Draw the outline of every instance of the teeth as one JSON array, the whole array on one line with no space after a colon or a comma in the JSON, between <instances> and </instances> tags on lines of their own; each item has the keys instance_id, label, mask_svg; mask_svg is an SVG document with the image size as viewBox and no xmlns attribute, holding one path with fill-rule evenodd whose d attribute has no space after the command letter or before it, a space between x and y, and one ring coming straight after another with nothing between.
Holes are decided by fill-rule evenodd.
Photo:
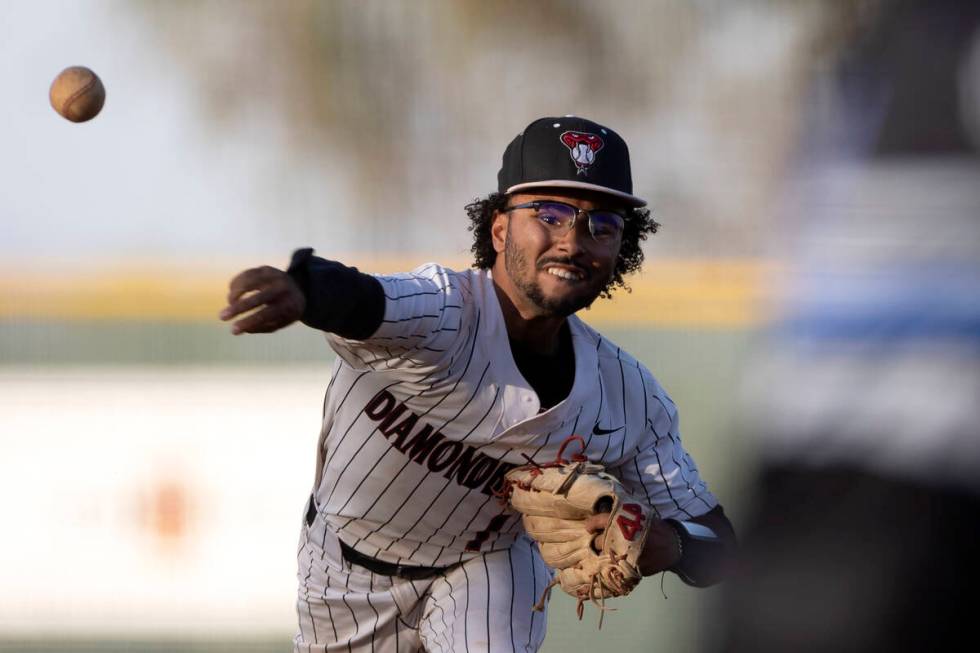
<instances>
[{"instance_id":1,"label":"teeth","mask_svg":"<svg viewBox=\"0 0 980 653\"><path fill-rule=\"evenodd\" d=\"M556 268L548 268L547 271L548 273L563 279L570 280L579 280L581 277L581 275L567 270Z\"/></svg>"}]
</instances>

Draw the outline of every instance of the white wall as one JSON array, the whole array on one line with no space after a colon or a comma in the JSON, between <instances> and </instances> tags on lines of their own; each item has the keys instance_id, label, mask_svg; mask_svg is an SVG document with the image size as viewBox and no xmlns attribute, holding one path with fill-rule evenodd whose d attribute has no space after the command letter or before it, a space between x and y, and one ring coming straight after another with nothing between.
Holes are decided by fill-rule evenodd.
<instances>
[{"instance_id":1,"label":"white wall","mask_svg":"<svg viewBox=\"0 0 980 653\"><path fill-rule=\"evenodd\" d=\"M229 633L290 632L294 625L295 552L305 497L311 486L322 396L330 370L289 369L211 370L180 368L59 369L43 371L5 368L0 373L0 580L0 635L35 633Z\"/></svg>"}]
</instances>

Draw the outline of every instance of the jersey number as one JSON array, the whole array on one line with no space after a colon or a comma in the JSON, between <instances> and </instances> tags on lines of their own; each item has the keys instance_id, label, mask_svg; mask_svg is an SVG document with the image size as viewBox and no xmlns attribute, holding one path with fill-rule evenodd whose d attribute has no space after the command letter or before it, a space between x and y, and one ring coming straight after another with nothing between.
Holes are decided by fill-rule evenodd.
<instances>
[{"instance_id":1,"label":"jersey number","mask_svg":"<svg viewBox=\"0 0 980 653\"><path fill-rule=\"evenodd\" d=\"M642 528L644 519L642 508L638 504L628 503L622 506L623 511L633 515L632 519L620 514L617 518L617 522L626 540L633 541L638 531Z\"/></svg>"}]
</instances>

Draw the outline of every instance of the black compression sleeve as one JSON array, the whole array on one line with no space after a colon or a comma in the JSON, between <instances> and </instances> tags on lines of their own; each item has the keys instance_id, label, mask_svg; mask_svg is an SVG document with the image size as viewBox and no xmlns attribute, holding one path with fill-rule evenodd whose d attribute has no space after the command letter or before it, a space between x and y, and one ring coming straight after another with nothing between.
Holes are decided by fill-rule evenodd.
<instances>
[{"instance_id":1,"label":"black compression sleeve","mask_svg":"<svg viewBox=\"0 0 980 653\"><path fill-rule=\"evenodd\" d=\"M684 583L696 587L707 587L721 581L730 570L732 552L735 546L735 532L719 504L709 513L711 526L704 532L694 532L706 525L705 518L699 522L683 522L673 519L665 520L674 530L680 540L681 558L671 569Z\"/></svg>"},{"instance_id":2,"label":"black compression sleeve","mask_svg":"<svg viewBox=\"0 0 980 653\"><path fill-rule=\"evenodd\" d=\"M382 285L376 278L340 263L314 256L312 247L294 251L287 272L305 294L306 306L301 321L308 326L355 340L365 339L374 333L382 323L385 306L385 297Z\"/></svg>"}]
</instances>

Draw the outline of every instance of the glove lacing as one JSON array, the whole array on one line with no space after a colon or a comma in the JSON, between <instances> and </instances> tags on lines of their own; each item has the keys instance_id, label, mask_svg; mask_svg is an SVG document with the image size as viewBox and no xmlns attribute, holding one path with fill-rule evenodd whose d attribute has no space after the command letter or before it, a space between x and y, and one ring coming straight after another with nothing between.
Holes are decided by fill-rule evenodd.
<instances>
[{"instance_id":1,"label":"glove lacing","mask_svg":"<svg viewBox=\"0 0 980 653\"><path fill-rule=\"evenodd\" d=\"M556 495L566 493L579 475L584 464L589 462L588 458L581 452L571 455L569 459L562 458L565 450L571 442L578 441L584 451L586 446L583 437L576 435L571 435L562 442L554 461L542 464L537 463L528 456L525 457L537 473L546 468L564 466L574 462L578 464L571 470L568 477L556 491ZM583 618L585 601L590 600L599 610L599 628L601 629L604 611L615 611L615 608L605 606L605 594L618 594L617 589L606 583L600 572L594 572L589 579L589 590L578 595L576 610L579 620ZM546 587L533 609L540 612L544 610L545 604L549 601L552 588L561 582L557 574ZM512 488L508 485L500 494L504 501L508 498ZM610 555L613 564L626 558L625 554L619 558ZM612 573L621 575L618 569L613 569ZM530 484L522 489L532 489Z\"/></svg>"}]
</instances>

